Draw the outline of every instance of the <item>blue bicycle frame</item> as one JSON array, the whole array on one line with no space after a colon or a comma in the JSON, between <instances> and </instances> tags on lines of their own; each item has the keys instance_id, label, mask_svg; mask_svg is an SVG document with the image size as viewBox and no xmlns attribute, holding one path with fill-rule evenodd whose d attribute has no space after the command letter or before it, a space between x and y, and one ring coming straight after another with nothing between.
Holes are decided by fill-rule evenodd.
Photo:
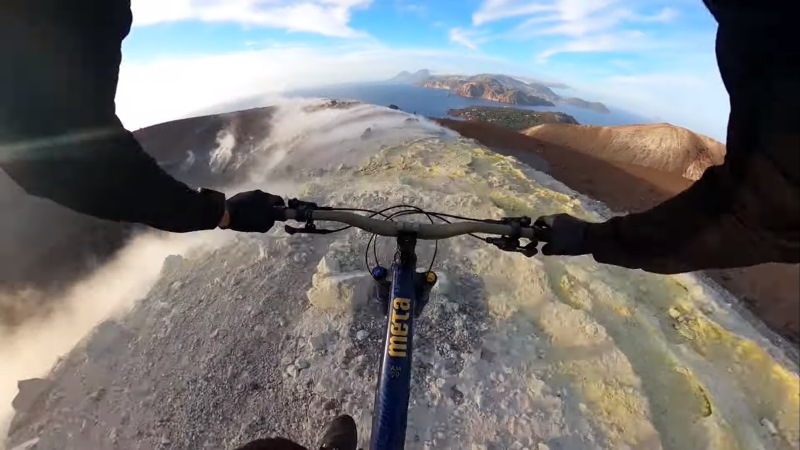
<instances>
[{"instance_id":1,"label":"blue bicycle frame","mask_svg":"<svg viewBox=\"0 0 800 450\"><path fill-rule=\"evenodd\" d=\"M378 379L374 401L372 431L370 441L370 450L403 450L405 441L411 378L414 320L421 315L438 277L432 271L417 272L415 250L418 234L427 239L442 239L475 232L501 236L481 239L505 251L520 252L530 257L536 254L538 241L529 217L504 218L500 220L481 220L465 218L463 224L451 224L439 214L429 214L418 208L398 205L409 209L388 215L384 213L397 207L374 212L368 217L355 214L344 209L320 208L314 203L290 199L288 208L284 208L283 220L306 221L303 229L286 225L285 230L290 234L298 233L327 234L355 227L380 235L397 237L397 247L392 267L391 282L387 270L378 264L370 271L377 287L377 297L387 316L380 375ZM372 218L381 214L386 220L414 213L427 214L432 225L401 223L392 224ZM348 227L336 229L317 229L313 222L315 218L348 224ZM450 225L439 225L450 229L436 232L433 217L437 217ZM519 241L522 236L531 241L522 247ZM369 260L370 238L364 260ZM312 213L319 210L319 217Z\"/></svg>"},{"instance_id":2,"label":"blue bicycle frame","mask_svg":"<svg viewBox=\"0 0 800 450\"><path fill-rule=\"evenodd\" d=\"M430 290L436 282L436 276L433 272L417 273L415 247L417 238L412 234L404 234L397 238L398 247L396 257L392 267L391 286L388 280L386 270L379 266L371 271L378 285L378 298L386 307L387 317L380 376L377 384L373 412L373 419L370 446L371 450L395 450L404 448L411 377L414 319L419 316L427 301Z\"/></svg>"},{"instance_id":3,"label":"blue bicycle frame","mask_svg":"<svg viewBox=\"0 0 800 450\"><path fill-rule=\"evenodd\" d=\"M379 265L370 270L377 287L377 297L387 316L380 373L375 394L370 449L375 450L395 450L404 448L410 392L414 322L421 314L428 300L430 292L437 280L436 274L430 271L417 273L415 252L417 233L423 233L421 226L401 223L389 224L371 218L379 214L388 220L398 216L413 213L427 213L433 227L431 215L414 206L412 211L402 211L388 216L382 213L395 208L389 208L366 217L333 208L320 208L314 203L291 199L288 208L284 208L283 220L306 221L303 229L286 225L285 230L290 234L300 233L327 234L353 227L374 231L375 235L397 236L397 247L392 267L391 282L387 270ZM534 231L529 217L517 217L483 221L464 218L469 224L449 224L450 232L442 233L428 232L422 236L431 239L440 239L474 232L499 235L500 237L482 239L505 251L521 252L527 256L533 256L537 251ZM312 213L319 210L319 219L347 223L349 227L337 229L317 229L313 222L317 213ZM523 247L518 240L522 237L532 241ZM369 244L364 260L368 260ZM432 215L446 221L440 215Z\"/></svg>"}]
</instances>

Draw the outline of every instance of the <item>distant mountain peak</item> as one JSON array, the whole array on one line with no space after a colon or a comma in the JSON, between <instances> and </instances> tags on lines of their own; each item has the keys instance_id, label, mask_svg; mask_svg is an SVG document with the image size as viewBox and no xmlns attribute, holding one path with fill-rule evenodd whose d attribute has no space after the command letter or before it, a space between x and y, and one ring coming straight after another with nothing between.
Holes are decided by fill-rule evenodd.
<instances>
[{"instance_id":1,"label":"distant mountain peak","mask_svg":"<svg viewBox=\"0 0 800 450\"><path fill-rule=\"evenodd\" d=\"M571 89L571 87L563 82L555 81L550 81L533 78L525 76L513 76L511 77L527 84L536 85L540 85L555 89Z\"/></svg>"},{"instance_id":2,"label":"distant mountain peak","mask_svg":"<svg viewBox=\"0 0 800 450\"><path fill-rule=\"evenodd\" d=\"M565 84L554 82L543 82L531 78L492 73L483 73L472 75L451 74L447 75L432 75L428 69L420 69L413 73L406 70L402 71L386 82L394 84L413 84L430 88L447 90L456 95L471 98L480 98L502 103L532 106L553 106L557 103L566 104L580 108L589 109L599 113L609 113L608 109L604 104L597 102L592 102L577 98L563 98L550 88L569 88Z\"/></svg>"},{"instance_id":3,"label":"distant mountain peak","mask_svg":"<svg viewBox=\"0 0 800 450\"><path fill-rule=\"evenodd\" d=\"M414 83L424 87L447 90L456 95L471 98L481 98L502 103L515 104L531 106L554 106L559 103L592 110L599 113L609 113L608 109L604 104L597 102L591 102L577 98L563 98L546 85L529 79L524 80L519 77L500 74L482 73L475 75L450 75L428 76L414 81Z\"/></svg>"},{"instance_id":4,"label":"distant mountain peak","mask_svg":"<svg viewBox=\"0 0 800 450\"><path fill-rule=\"evenodd\" d=\"M579 98L571 97L569 98L563 98L562 101L567 104L578 107L595 111L601 113L606 114L610 113L609 109L602 103L598 102L591 102Z\"/></svg>"},{"instance_id":5,"label":"distant mountain peak","mask_svg":"<svg viewBox=\"0 0 800 450\"><path fill-rule=\"evenodd\" d=\"M394 77L387 81L394 83L412 84L420 82L430 77L431 77L431 72L427 69L421 69L412 73L408 71L404 70Z\"/></svg>"},{"instance_id":6,"label":"distant mountain peak","mask_svg":"<svg viewBox=\"0 0 800 450\"><path fill-rule=\"evenodd\" d=\"M502 103L532 106L554 106L553 102L558 100L559 96L545 86L528 84L510 76L499 74L482 73L474 76L455 75L445 76L433 76L417 82L420 86L431 88L448 90L453 93L464 97L484 99Z\"/></svg>"}]
</instances>

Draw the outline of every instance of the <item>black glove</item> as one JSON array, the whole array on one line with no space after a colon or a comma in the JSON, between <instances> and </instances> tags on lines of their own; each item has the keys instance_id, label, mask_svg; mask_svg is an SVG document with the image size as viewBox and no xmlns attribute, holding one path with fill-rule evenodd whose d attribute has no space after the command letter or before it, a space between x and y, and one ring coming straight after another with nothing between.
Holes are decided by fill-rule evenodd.
<instances>
[{"instance_id":1,"label":"black glove","mask_svg":"<svg viewBox=\"0 0 800 450\"><path fill-rule=\"evenodd\" d=\"M254 190L237 194L226 201L226 206L229 216L229 223L226 229L243 232L266 232L273 226L275 221L283 218L283 212L281 207L285 205L282 198L259 190Z\"/></svg>"},{"instance_id":2,"label":"black glove","mask_svg":"<svg viewBox=\"0 0 800 450\"><path fill-rule=\"evenodd\" d=\"M566 214L559 214L541 217L534 222L535 235L537 239L547 243L542 248L542 254L547 255L566 255L570 256L581 255L588 253L585 249L584 238L586 227L589 223Z\"/></svg>"}]
</instances>

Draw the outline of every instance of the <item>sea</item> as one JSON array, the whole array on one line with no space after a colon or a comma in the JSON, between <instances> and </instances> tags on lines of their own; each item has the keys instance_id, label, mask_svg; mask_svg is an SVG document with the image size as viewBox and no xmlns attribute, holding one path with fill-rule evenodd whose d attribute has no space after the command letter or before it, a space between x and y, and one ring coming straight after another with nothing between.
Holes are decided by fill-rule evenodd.
<instances>
[{"instance_id":1,"label":"sea","mask_svg":"<svg viewBox=\"0 0 800 450\"><path fill-rule=\"evenodd\" d=\"M395 105L404 111L431 117L448 117L459 119L448 115L448 110L478 106L508 107L513 105L485 100L458 96L445 90L435 89L406 84L370 83L357 83L325 86L298 90L287 93L291 97L317 97L341 100L354 100L384 106ZM652 123L654 120L608 105L609 113L602 113L565 104L558 104L554 107L538 106L526 106L514 105L514 108L539 111L559 111L573 116L579 123L589 125L608 126ZM562 96L568 96L567 92Z\"/></svg>"}]
</instances>

